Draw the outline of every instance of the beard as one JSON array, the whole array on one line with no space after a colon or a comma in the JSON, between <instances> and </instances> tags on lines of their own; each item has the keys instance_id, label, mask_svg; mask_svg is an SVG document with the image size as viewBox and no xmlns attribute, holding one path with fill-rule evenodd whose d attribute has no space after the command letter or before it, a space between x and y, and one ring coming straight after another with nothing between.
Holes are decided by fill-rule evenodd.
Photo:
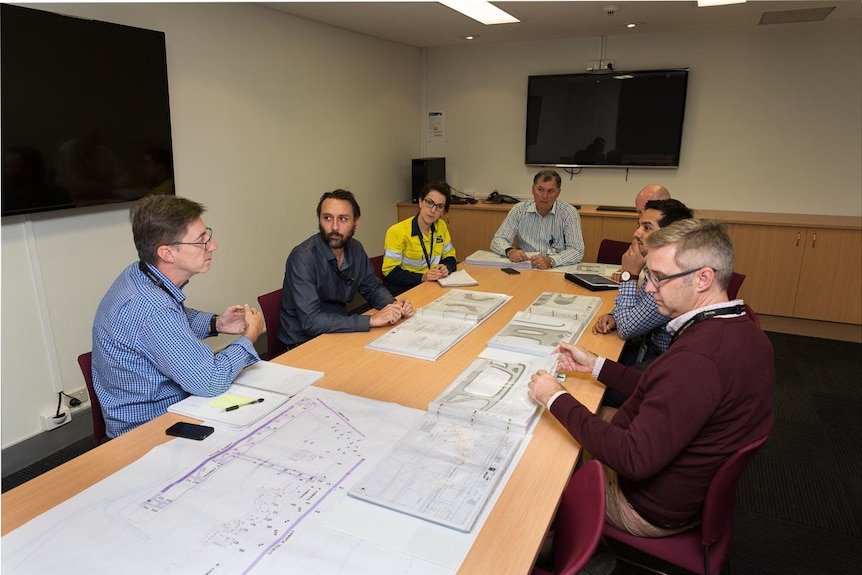
<instances>
[{"instance_id":1,"label":"beard","mask_svg":"<svg viewBox=\"0 0 862 575\"><path fill-rule=\"evenodd\" d=\"M355 224L347 234L341 234L336 232L326 233L323 228L319 224L319 233L324 242L332 249L343 249L353 236L355 229Z\"/></svg>"}]
</instances>

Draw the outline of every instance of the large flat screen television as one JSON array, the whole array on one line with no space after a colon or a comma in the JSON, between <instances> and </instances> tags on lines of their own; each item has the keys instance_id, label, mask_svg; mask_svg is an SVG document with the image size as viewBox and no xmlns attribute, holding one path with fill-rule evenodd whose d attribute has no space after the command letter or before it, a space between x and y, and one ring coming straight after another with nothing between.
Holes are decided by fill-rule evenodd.
<instances>
[{"instance_id":1,"label":"large flat screen television","mask_svg":"<svg viewBox=\"0 0 862 575\"><path fill-rule=\"evenodd\" d=\"M525 159L527 165L570 167L652 167L673 168L679 166L688 73L687 69L530 76L528 82Z\"/></svg>"},{"instance_id":2,"label":"large flat screen television","mask_svg":"<svg viewBox=\"0 0 862 575\"><path fill-rule=\"evenodd\" d=\"M135 200L149 193L174 193L171 131L165 41L164 33L4 4L0 6L0 104L2 108L2 216Z\"/></svg>"}]
</instances>

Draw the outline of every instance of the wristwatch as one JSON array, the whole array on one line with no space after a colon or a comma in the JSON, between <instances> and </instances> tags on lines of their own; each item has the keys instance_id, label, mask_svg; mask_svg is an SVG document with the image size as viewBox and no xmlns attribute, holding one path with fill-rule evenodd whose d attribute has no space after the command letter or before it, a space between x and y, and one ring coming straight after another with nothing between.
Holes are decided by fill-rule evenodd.
<instances>
[{"instance_id":1,"label":"wristwatch","mask_svg":"<svg viewBox=\"0 0 862 575\"><path fill-rule=\"evenodd\" d=\"M633 275L628 271L623 271L621 274L621 281L625 282L632 281L637 281L638 277L637 275Z\"/></svg>"},{"instance_id":2,"label":"wristwatch","mask_svg":"<svg viewBox=\"0 0 862 575\"><path fill-rule=\"evenodd\" d=\"M216 327L216 323L218 318L218 315L213 315L211 318L210 323L210 327L209 336L212 337L218 335L218 331Z\"/></svg>"}]
</instances>

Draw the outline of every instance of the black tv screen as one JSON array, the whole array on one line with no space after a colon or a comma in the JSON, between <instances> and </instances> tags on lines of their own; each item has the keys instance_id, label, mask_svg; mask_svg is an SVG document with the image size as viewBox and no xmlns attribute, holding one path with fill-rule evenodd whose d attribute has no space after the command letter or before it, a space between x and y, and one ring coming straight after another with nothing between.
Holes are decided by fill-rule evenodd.
<instances>
[{"instance_id":1,"label":"black tv screen","mask_svg":"<svg viewBox=\"0 0 862 575\"><path fill-rule=\"evenodd\" d=\"M594 166L607 167L679 167L688 73L687 69L670 70L530 76L528 83L525 159L527 165L570 167Z\"/></svg>"},{"instance_id":2,"label":"black tv screen","mask_svg":"<svg viewBox=\"0 0 862 575\"><path fill-rule=\"evenodd\" d=\"M2 216L134 200L150 193L174 193L171 131L164 33L3 4L0 8L0 100L2 104Z\"/></svg>"}]
</instances>

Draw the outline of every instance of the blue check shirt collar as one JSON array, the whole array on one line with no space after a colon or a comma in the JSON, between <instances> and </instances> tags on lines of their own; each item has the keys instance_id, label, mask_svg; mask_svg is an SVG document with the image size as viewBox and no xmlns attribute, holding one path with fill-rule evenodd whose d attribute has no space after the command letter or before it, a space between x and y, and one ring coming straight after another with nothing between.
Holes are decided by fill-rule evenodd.
<instances>
[{"instance_id":1,"label":"blue check shirt collar","mask_svg":"<svg viewBox=\"0 0 862 575\"><path fill-rule=\"evenodd\" d=\"M160 279L164 288L176 301L182 305L186 297L182 289L188 284L188 280L182 286L178 287L164 274L157 268L145 262L142 262L154 275ZM139 271L144 277L145 281L152 281L143 271Z\"/></svg>"}]
</instances>

